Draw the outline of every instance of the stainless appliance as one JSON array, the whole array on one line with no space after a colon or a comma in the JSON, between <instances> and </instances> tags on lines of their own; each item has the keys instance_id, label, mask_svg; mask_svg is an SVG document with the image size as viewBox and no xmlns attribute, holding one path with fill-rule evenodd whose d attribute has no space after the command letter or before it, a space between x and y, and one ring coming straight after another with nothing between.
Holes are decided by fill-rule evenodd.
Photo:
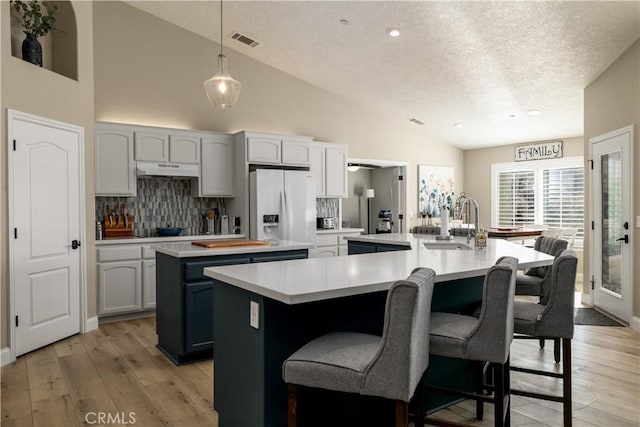
<instances>
[{"instance_id":1,"label":"stainless appliance","mask_svg":"<svg viewBox=\"0 0 640 427\"><path fill-rule=\"evenodd\" d=\"M391 233L391 210L380 210L378 214L378 224L376 229L376 233Z\"/></svg>"},{"instance_id":2,"label":"stainless appliance","mask_svg":"<svg viewBox=\"0 0 640 427\"><path fill-rule=\"evenodd\" d=\"M314 243L316 237L315 216L315 186L312 173L308 171L265 169L258 169L250 173L250 238L262 240L285 240Z\"/></svg>"},{"instance_id":3,"label":"stainless appliance","mask_svg":"<svg viewBox=\"0 0 640 427\"><path fill-rule=\"evenodd\" d=\"M335 217L319 217L317 218L316 219L316 228L319 229L335 229L336 227Z\"/></svg>"}]
</instances>

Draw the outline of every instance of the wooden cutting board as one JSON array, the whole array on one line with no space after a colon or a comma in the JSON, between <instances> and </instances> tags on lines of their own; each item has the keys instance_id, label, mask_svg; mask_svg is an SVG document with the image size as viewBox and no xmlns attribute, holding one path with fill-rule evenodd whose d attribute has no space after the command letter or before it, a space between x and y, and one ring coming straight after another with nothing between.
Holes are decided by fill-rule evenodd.
<instances>
[{"instance_id":1,"label":"wooden cutting board","mask_svg":"<svg viewBox=\"0 0 640 427\"><path fill-rule=\"evenodd\" d=\"M235 247L258 246L268 246L271 244L267 241L260 240L242 239L221 239L223 240L199 241L193 241L192 244L194 245L201 246L207 248L226 248Z\"/></svg>"}]
</instances>

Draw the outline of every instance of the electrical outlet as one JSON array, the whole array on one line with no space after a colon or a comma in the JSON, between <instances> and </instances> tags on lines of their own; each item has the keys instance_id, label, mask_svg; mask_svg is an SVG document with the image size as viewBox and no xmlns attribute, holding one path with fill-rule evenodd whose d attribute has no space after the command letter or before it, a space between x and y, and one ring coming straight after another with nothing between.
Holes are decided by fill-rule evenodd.
<instances>
[{"instance_id":1,"label":"electrical outlet","mask_svg":"<svg viewBox=\"0 0 640 427\"><path fill-rule=\"evenodd\" d=\"M250 326L251 326L256 329L259 329L259 303L254 301L250 301Z\"/></svg>"}]
</instances>

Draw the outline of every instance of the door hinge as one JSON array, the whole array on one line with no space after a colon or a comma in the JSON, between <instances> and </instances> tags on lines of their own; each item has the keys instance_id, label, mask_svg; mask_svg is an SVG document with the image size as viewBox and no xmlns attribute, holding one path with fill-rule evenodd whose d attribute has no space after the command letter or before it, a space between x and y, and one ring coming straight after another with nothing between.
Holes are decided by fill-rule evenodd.
<instances>
[{"instance_id":1,"label":"door hinge","mask_svg":"<svg viewBox=\"0 0 640 427\"><path fill-rule=\"evenodd\" d=\"M594 230L595 228L595 221L591 221L591 229Z\"/></svg>"},{"instance_id":2,"label":"door hinge","mask_svg":"<svg viewBox=\"0 0 640 427\"><path fill-rule=\"evenodd\" d=\"M589 160L590 164L590 169L593 170L594 168L594 161L591 159Z\"/></svg>"},{"instance_id":3,"label":"door hinge","mask_svg":"<svg viewBox=\"0 0 640 427\"><path fill-rule=\"evenodd\" d=\"M13 151L16 151L16 141L14 138L13 143Z\"/></svg>"},{"instance_id":4,"label":"door hinge","mask_svg":"<svg viewBox=\"0 0 640 427\"><path fill-rule=\"evenodd\" d=\"M14 239L17 239L18 234L17 232L17 228L14 228Z\"/></svg>"},{"instance_id":5,"label":"door hinge","mask_svg":"<svg viewBox=\"0 0 640 427\"><path fill-rule=\"evenodd\" d=\"M592 276L592 277L590 281L591 285L591 289L593 290L595 285L595 279L593 275Z\"/></svg>"},{"instance_id":6,"label":"door hinge","mask_svg":"<svg viewBox=\"0 0 640 427\"><path fill-rule=\"evenodd\" d=\"M19 325L19 317L17 314L15 317L15 327L18 327Z\"/></svg>"},{"instance_id":7,"label":"door hinge","mask_svg":"<svg viewBox=\"0 0 640 427\"><path fill-rule=\"evenodd\" d=\"M401 175L399 175L398 178L399 181L403 181L403 176Z\"/></svg>"}]
</instances>

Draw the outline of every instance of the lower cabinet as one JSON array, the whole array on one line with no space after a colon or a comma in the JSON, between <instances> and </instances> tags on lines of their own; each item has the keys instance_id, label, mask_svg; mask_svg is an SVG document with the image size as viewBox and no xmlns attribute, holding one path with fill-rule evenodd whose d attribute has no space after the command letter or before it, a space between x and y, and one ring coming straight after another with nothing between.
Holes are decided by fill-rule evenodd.
<instances>
[{"instance_id":1,"label":"lower cabinet","mask_svg":"<svg viewBox=\"0 0 640 427\"><path fill-rule=\"evenodd\" d=\"M119 262L98 263L99 308L99 314L106 315L140 310L141 306L141 289L142 285L141 270L141 265L140 261L123 261Z\"/></svg>"},{"instance_id":2,"label":"lower cabinet","mask_svg":"<svg viewBox=\"0 0 640 427\"><path fill-rule=\"evenodd\" d=\"M157 346L175 365L211 357L213 350L213 305L215 296L213 280L204 275L204 268L218 266L299 259L308 258L308 250L297 250L185 258L177 258L160 253L156 254L157 291L156 326L158 341Z\"/></svg>"},{"instance_id":3,"label":"lower cabinet","mask_svg":"<svg viewBox=\"0 0 640 427\"><path fill-rule=\"evenodd\" d=\"M355 233L352 231L345 231L335 230L335 232L326 233L328 232L316 234L316 248L310 250L310 257L314 258L323 257L342 256L348 254L347 245L347 241L343 238L347 237L351 237L360 235L360 233Z\"/></svg>"},{"instance_id":4,"label":"lower cabinet","mask_svg":"<svg viewBox=\"0 0 640 427\"><path fill-rule=\"evenodd\" d=\"M210 281L199 283L188 283L185 287L185 348L186 352L197 352L201 350L210 348L213 342L213 323L210 319L213 308L213 283Z\"/></svg>"},{"instance_id":5,"label":"lower cabinet","mask_svg":"<svg viewBox=\"0 0 640 427\"><path fill-rule=\"evenodd\" d=\"M98 313L100 317L110 315L134 313L155 308L156 304L156 262L153 258L156 253L147 246L133 244L129 245L113 245L97 248L98 298Z\"/></svg>"},{"instance_id":6,"label":"lower cabinet","mask_svg":"<svg viewBox=\"0 0 640 427\"><path fill-rule=\"evenodd\" d=\"M142 263L142 309L151 309L156 307L156 261L155 260L143 260Z\"/></svg>"}]
</instances>

